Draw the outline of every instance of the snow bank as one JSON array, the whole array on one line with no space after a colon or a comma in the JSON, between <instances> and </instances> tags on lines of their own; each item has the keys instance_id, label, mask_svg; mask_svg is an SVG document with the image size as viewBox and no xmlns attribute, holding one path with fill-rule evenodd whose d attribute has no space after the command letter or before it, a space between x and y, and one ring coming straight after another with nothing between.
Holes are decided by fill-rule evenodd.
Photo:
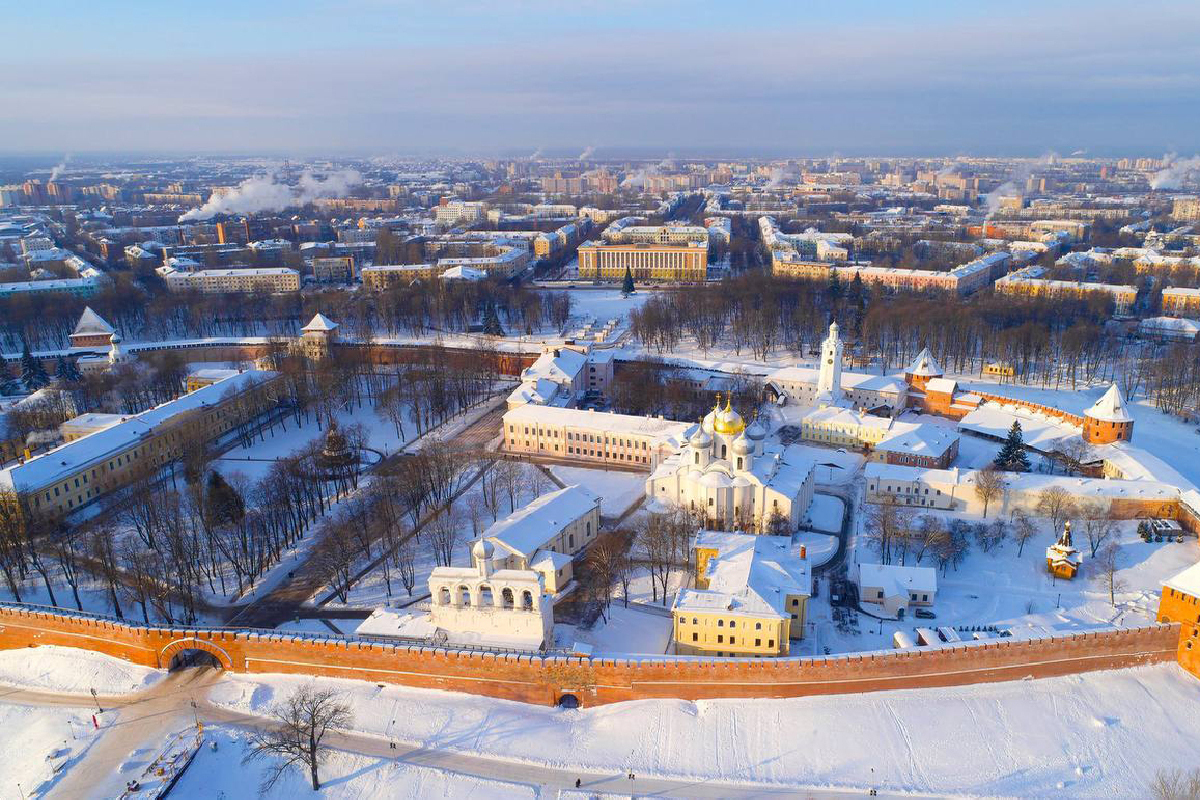
<instances>
[{"instance_id":1,"label":"snow bank","mask_svg":"<svg viewBox=\"0 0 1200 800\"><path fill-rule=\"evenodd\" d=\"M815 788L865 789L873 785L883 791L1003 795L1144 796L1157 769L1194 763L1194 743L1200 734L1200 715L1194 714L1199 684L1174 664L1034 681L782 700L642 701L571 711L429 690L387 687L347 680L318 680L347 693L355 709L355 727L368 732L389 735L410 743L568 769L604 771L617 767L650 776ZM261 712L308 679L285 676L234 677L213 688L212 701L242 711Z\"/></svg>"},{"instance_id":2,"label":"snow bank","mask_svg":"<svg viewBox=\"0 0 1200 800\"><path fill-rule=\"evenodd\" d=\"M85 650L48 645L34 648L0 651L0 684L44 691L86 695L94 688L99 695L113 695L132 694L147 688L165 676L165 672L132 664L106 655Z\"/></svg>"},{"instance_id":3,"label":"snow bank","mask_svg":"<svg viewBox=\"0 0 1200 800\"><path fill-rule=\"evenodd\" d=\"M19 783L27 797L54 796L53 787L62 773L54 769L66 770L97 737L90 720L91 710L60 707L34 707L15 705L0 705L0 729L9 733L4 743L4 756L0 761L0 796L9 797Z\"/></svg>"},{"instance_id":4,"label":"snow bank","mask_svg":"<svg viewBox=\"0 0 1200 800\"><path fill-rule=\"evenodd\" d=\"M321 768L322 789L321 796L330 800L368 800L404 797L434 798L441 797L490 799L495 798L531 798L537 795L531 787L453 773L438 769L338 751L333 751ZM216 752L206 746L201 749L190 767L171 792L171 797L182 800L253 797L268 765L263 761L242 765L241 761L245 748L241 732L218 726L206 729L206 739L218 741ZM264 798L271 800L312 796L305 773L292 768Z\"/></svg>"}]
</instances>

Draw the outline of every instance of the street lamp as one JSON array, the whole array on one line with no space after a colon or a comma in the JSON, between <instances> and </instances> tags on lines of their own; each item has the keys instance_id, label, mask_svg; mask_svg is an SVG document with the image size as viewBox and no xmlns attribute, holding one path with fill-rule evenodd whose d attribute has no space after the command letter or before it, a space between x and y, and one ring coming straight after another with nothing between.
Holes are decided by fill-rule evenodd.
<instances>
[{"instance_id":1,"label":"street lamp","mask_svg":"<svg viewBox=\"0 0 1200 800\"><path fill-rule=\"evenodd\" d=\"M98 713L103 713L103 710L99 703L96 689L94 687L89 690L92 696L97 705Z\"/></svg>"}]
</instances>

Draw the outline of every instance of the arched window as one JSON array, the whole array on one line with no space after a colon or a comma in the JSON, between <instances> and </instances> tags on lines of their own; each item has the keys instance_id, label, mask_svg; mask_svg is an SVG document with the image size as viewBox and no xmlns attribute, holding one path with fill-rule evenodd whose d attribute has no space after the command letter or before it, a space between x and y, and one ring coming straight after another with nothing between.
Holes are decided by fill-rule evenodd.
<instances>
[{"instance_id":1,"label":"arched window","mask_svg":"<svg viewBox=\"0 0 1200 800\"><path fill-rule=\"evenodd\" d=\"M569 533L568 538L568 548L574 548L574 535Z\"/></svg>"},{"instance_id":2,"label":"arched window","mask_svg":"<svg viewBox=\"0 0 1200 800\"><path fill-rule=\"evenodd\" d=\"M699 452L695 452L697 453L694 453L694 463L698 464L699 460Z\"/></svg>"},{"instance_id":3,"label":"arched window","mask_svg":"<svg viewBox=\"0 0 1200 800\"><path fill-rule=\"evenodd\" d=\"M479 590L479 603L480 607L491 607L495 605L492 587L486 585L482 585Z\"/></svg>"},{"instance_id":4,"label":"arched window","mask_svg":"<svg viewBox=\"0 0 1200 800\"><path fill-rule=\"evenodd\" d=\"M592 531L590 520L585 523L587 537L591 537Z\"/></svg>"},{"instance_id":5,"label":"arched window","mask_svg":"<svg viewBox=\"0 0 1200 800\"><path fill-rule=\"evenodd\" d=\"M514 599L513 592L511 588L506 587L502 589L501 596L501 605L503 608L510 609L514 607Z\"/></svg>"},{"instance_id":6,"label":"arched window","mask_svg":"<svg viewBox=\"0 0 1200 800\"><path fill-rule=\"evenodd\" d=\"M447 587L442 587L439 592L439 596L438 601L439 605L450 605L452 601L451 590Z\"/></svg>"},{"instance_id":7,"label":"arched window","mask_svg":"<svg viewBox=\"0 0 1200 800\"><path fill-rule=\"evenodd\" d=\"M722 444L721 449L721 458L723 459L727 457L727 446L724 444Z\"/></svg>"},{"instance_id":8,"label":"arched window","mask_svg":"<svg viewBox=\"0 0 1200 800\"><path fill-rule=\"evenodd\" d=\"M533 610L533 595L529 590L524 591L522 596L523 604L523 608L526 610Z\"/></svg>"},{"instance_id":9,"label":"arched window","mask_svg":"<svg viewBox=\"0 0 1200 800\"><path fill-rule=\"evenodd\" d=\"M743 469L743 458L739 456L736 463L736 467L739 471Z\"/></svg>"},{"instance_id":10,"label":"arched window","mask_svg":"<svg viewBox=\"0 0 1200 800\"><path fill-rule=\"evenodd\" d=\"M460 597L460 604L464 607L472 606L470 589L466 585L461 585L458 589Z\"/></svg>"}]
</instances>

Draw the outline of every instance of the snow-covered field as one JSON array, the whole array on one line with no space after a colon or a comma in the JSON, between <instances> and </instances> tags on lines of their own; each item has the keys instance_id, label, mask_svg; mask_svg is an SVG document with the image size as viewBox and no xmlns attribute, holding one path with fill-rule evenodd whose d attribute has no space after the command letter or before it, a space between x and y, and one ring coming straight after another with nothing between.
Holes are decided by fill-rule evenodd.
<instances>
[{"instance_id":1,"label":"snow-covered field","mask_svg":"<svg viewBox=\"0 0 1200 800\"><path fill-rule=\"evenodd\" d=\"M92 727L91 714L96 709L60 707L34 707L17 704L0 703L0 752L0 797L13 798L54 797L54 785L101 734ZM111 724L115 714L110 712L105 724Z\"/></svg>"},{"instance_id":2,"label":"snow-covered field","mask_svg":"<svg viewBox=\"0 0 1200 800\"><path fill-rule=\"evenodd\" d=\"M827 533L838 533L841 529L845 508L844 502L839 498L831 495L815 494L807 512L808 523L814 530Z\"/></svg>"},{"instance_id":3,"label":"snow-covered field","mask_svg":"<svg viewBox=\"0 0 1200 800\"><path fill-rule=\"evenodd\" d=\"M1195 742L1200 734L1200 683L1173 664L1060 678L960 687L779 700L643 701L570 711L456 694L320 678L316 682L345 692L355 710L355 728L419 745L569 769L608 772L631 770L643 775L817 789L1009 796L1144 797L1157 769L1195 765ZM214 688L211 699L232 709L260 712L308 679L285 676L231 677Z\"/></svg>"},{"instance_id":4,"label":"snow-covered field","mask_svg":"<svg viewBox=\"0 0 1200 800\"><path fill-rule=\"evenodd\" d=\"M552 474L565 485L579 484L592 491L601 497L601 514L606 517L617 517L628 509L644 495L647 475L642 473L554 465L549 468Z\"/></svg>"},{"instance_id":5,"label":"snow-covered field","mask_svg":"<svg viewBox=\"0 0 1200 800\"><path fill-rule=\"evenodd\" d=\"M668 615L657 614L633 604L626 608L621 599L614 599L608 611L608 621L599 618L591 630L583 632L572 625L559 624L555 626L556 646L569 649L576 641L593 645L593 655L665 654L671 642L672 618Z\"/></svg>"},{"instance_id":6,"label":"snow-covered field","mask_svg":"<svg viewBox=\"0 0 1200 800\"><path fill-rule=\"evenodd\" d=\"M1085 555L1080 575L1072 581L1055 580L1045 569L1044 550L1055 538L1047 520L1037 519L1040 528L1018 559L1016 543L1010 540L985 554L974 541L964 563L938 576L938 594L932 609L937 614L936 626L990 626L1034 633L1073 630L1109 625L1139 625L1154 621L1162 581L1200 559L1200 547L1194 539L1185 539L1183 543L1144 543L1136 533L1136 521L1121 522L1113 541L1119 546L1119 578L1125 588L1116 593L1116 606L1111 605L1107 590L1095 578L1098 571L1091 559L1084 532L1078 529L1076 543ZM837 625L835 613L829 608L827 585L809 604L810 635L792 648L798 654L836 653L891 648L893 632L900 630L911 632L918 620L884 623L861 614L850 628ZM879 563L878 554L864 543L861 535L852 539L847 559L851 579L857 563ZM917 564L911 548L906 563ZM922 564L936 566L928 555ZM859 531L866 524L859 519Z\"/></svg>"},{"instance_id":7,"label":"snow-covered field","mask_svg":"<svg viewBox=\"0 0 1200 800\"><path fill-rule=\"evenodd\" d=\"M453 551L452 566L465 566L470 564L470 542L497 519L501 519L540 495L556 489L551 480L537 466L523 462L512 462L520 472L514 502L510 504L506 491L499 491L495 519L484 499L484 483L476 480L452 505L452 512L458 524L458 544ZM429 574L436 566L432 544L426 535L416 541L416 582L411 599L394 573L392 577L392 594L389 598L382 568L377 568L363 577L350 591L347 604L362 606L380 606L392 601L403 603L428 594L427 582ZM316 597L324 597L329 589L322 589ZM342 628L341 620L334 623Z\"/></svg>"},{"instance_id":8,"label":"snow-covered field","mask_svg":"<svg viewBox=\"0 0 1200 800\"><path fill-rule=\"evenodd\" d=\"M337 751L333 751L321 770L322 787L320 796L334 800L382 800L400 797L425 798L477 798L483 800L494 798L531 798L537 794L528 786L467 776L393 760ZM202 748L190 767L171 792L171 797L186 800L254 797L267 767L266 762L258 761L243 766L241 760L245 752L244 734L236 729L219 726L205 730L206 739L216 740L219 749ZM290 769L271 791L258 797L277 800L313 795L306 776L298 769Z\"/></svg>"},{"instance_id":9,"label":"snow-covered field","mask_svg":"<svg viewBox=\"0 0 1200 800\"><path fill-rule=\"evenodd\" d=\"M100 653L78 649L47 645L37 647L0 651L0 684L28 689L86 695L94 688L98 694L110 696L135 693L147 688L165 676L165 672L129 663Z\"/></svg>"}]
</instances>

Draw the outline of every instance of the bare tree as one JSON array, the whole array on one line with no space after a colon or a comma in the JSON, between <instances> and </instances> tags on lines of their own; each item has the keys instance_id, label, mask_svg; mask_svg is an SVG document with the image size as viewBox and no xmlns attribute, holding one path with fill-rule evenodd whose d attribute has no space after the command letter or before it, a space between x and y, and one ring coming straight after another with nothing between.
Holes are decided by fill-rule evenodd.
<instances>
[{"instance_id":1,"label":"bare tree","mask_svg":"<svg viewBox=\"0 0 1200 800\"><path fill-rule=\"evenodd\" d=\"M994 501L1002 497L1005 485L1002 475L994 465L990 464L976 473L975 493L979 500L984 503L983 517L986 518L989 506Z\"/></svg>"},{"instance_id":2,"label":"bare tree","mask_svg":"<svg viewBox=\"0 0 1200 800\"><path fill-rule=\"evenodd\" d=\"M938 548L943 545L949 534L948 530L942 518L934 514L923 514L920 519L916 528L919 538L916 553L917 563L921 564L926 552L937 552Z\"/></svg>"},{"instance_id":3,"label":"bare tree","mask_svg":"<svg viewBox=\"0 0 1200 800\"><path fill-rule=\"evenodd\" d=\"M454 551L460 541L460 514L457 509L450 507L445 509L428 522L426 527L434 553L435 561L438 566L450 566Z\"/></svg>"},{"instance_id":4,"label":"bare tree","mask_svg":"<svg viewBox=\"0 0 1200 800\"><path fill-rule=\"evenodd\" d=\"M625 560L625 544L612 534L603 534L587 548L586 563L590 589L593 597L599 605L601 615L607 623L613 588L617 582L621 571L621 562Z\"/></svg>"},{"instance_id":5,"label":"bare tree","mask_svg":"<svg viewBox=\"0 0 1200 800\"><path fill-rule=\"evenodd\" d=\"M1036 524L1025 511L1018 509L1012 516L1013 539L1018 543L1017 558L1021 557L1025 545L1036 535L1037 529Z\"/></svg>"},{"instance_id":6,"label":"bare tree","mask_svg":"<svg viewBox=\"0 0 1200 800\"><path fill-rule=\"evenodd\" d=\"M1117 527L1116 521L1112 519L1108 509L1097 503L1090 503L1080 508L1079 512L1084 524L1084 528L1090 548L1090 554L1094 559L1097 553L1104 544L1115 535Z\"/></svg>"},{"instance_id":7,"label":"bare tree","mask_svg":"<svg viewBox=\"0 0 1200 800\"><path fill-rule=\"evenodd\" d=\"M1114 543L1106 546L1092 562L1095 566L1094 580L1110 594L1110 604L1115 608L1115 594L1124 591L1126 587L1125 581L1119 576L1119 547Z\"/></svg>"},{"instance_id":8,"label":"bare tree","mask_svg":"<svg viewBox=\"0 0 1200 800\"><path fill-rule=\"evenodd\" d=\"M892 563L894 551L900 547L900 539L909 528L908 519L909 514L901 507L891 503L873 505L867 516L866 525L866 540L878 551L882 563L887 564Z\"/></svg>"},{"instance_id":9,"label":"bare tree","mask_svg":"<svg viewBox=\"0 0 1200 800\"><path fill-rule=\"evenodd\" d=\"M1156 800L1200 800L1200 769L1192 769L1188 772L1178 769L1159 770L1150 786L1150 795Z\"/></svg>"},{"instance_id":10,"label":"bare tree","mask_svg":"<svg viewBox=\"0 0 1200 800\"><path fill-rule=\"evenodd\" d=\"M353 716L349 706L335 691L307 686L297 690L283 702L274 706L271 712L279 727L252 734L248 741L243 763L264 759L269 759L268 769L260 786L260 793L265 794L273 788L289 767L307 768L313 791L320 789L319 766L328 754L329 746L323 741L328 733L347 729L352 723Z\"/></svg>"},{"instance_id":11,"label":"bare tree","mask_svg":"<svg viewBox=\"0 0 1200 800\"><path fill-rule=\"evenodd\" d=\"M1057 534L1066 520L1077 513L1067 491L1060 486L1052 486L1039 493L1036 509L1037 513L1050 519L1052 530Z\"/></svg>"}]
</instances>

